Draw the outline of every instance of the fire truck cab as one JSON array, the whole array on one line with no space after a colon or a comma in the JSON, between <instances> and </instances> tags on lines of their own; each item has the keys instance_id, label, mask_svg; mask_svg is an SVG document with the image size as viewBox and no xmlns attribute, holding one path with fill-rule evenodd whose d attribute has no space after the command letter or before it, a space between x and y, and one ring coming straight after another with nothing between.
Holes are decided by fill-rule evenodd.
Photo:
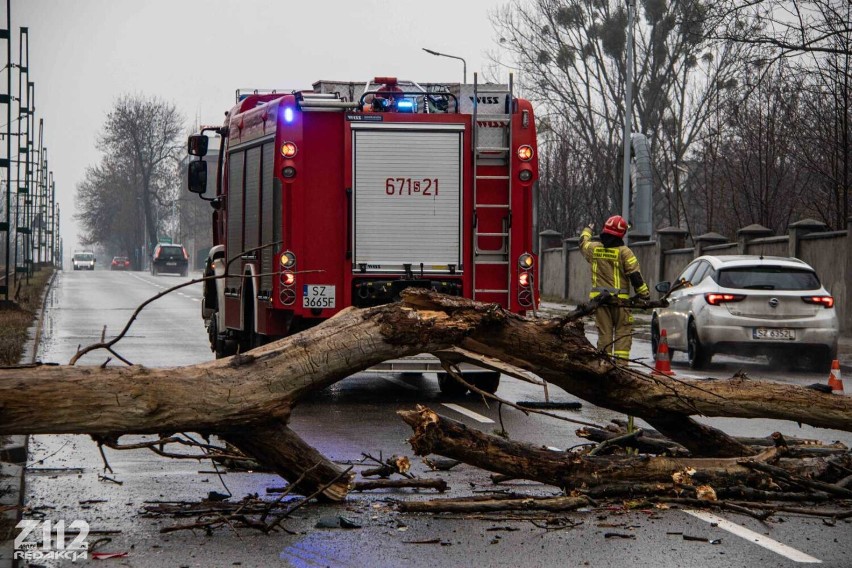
<instances>
[{"instance_id":1,"label":"fire truck cab","mask_svg":"<svg viewBox=\"0 0 852 568\"><path fill-rule=\"evenodd\" d=\"M310 90L279 92L237 91L237 101L221 127L206 127L189 138L189 154L201 157L207 152L207 130L219 134L221 147L215 175L215 197L203 197L213 204L213 241L205 273L221 277L205 282L202 312L217 357L230 355L311 327L349 306L368 307L395 301L403 289L414 286L497 304L519 314L537 308L536 258L533 252L533 202L538 171L535 122L530 102L513 96L511 78L508 85L479 85L475 76L473 84L420 84L385 76L363 83L318 80ZM442 373L434 357L418 357L385 363L381 370L396 372L438 371L442 390L458 393L467 389ZM189 190L204 195L207 189L207 164L200 159L189 164ZM496 391L499 374L479 372L469 377L484 390Z\"/></svg>"}]
</instances>

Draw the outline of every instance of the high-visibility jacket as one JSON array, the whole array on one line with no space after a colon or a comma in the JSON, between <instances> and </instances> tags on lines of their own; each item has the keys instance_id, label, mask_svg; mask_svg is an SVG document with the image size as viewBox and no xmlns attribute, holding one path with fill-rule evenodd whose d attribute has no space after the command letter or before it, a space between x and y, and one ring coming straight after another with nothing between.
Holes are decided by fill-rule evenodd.
<instances>
[{"instance_id":1,"label":"high-visibility jacket","mask_svg":"<svg viewBox=\"0 0 852 568\"><path fill-rule=\"evenodd\" d=\"M592 277L592 286L589 298L594 298L606 291L612 295L622 299L629 299L629 287L631 282L636 292L643 297L649 295L649 288L642 278L638 260L629 247L623 245L615 247L606 247L599 240L593 239L591 229L587 226L581 233L579 245L584 256L591 265Z\"/></svg>"}]
</instances>

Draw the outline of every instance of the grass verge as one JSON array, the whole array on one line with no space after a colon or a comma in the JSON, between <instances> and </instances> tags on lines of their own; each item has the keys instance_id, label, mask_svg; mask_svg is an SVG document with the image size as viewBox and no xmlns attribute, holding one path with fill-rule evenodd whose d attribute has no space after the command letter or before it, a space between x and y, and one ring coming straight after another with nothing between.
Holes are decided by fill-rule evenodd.
<instances>
[{"instance_id":1,"label":"grass verge","mask_svg":"<svg viewBox=\"0 0 852 568\"><path fill-rule=\"evenodd\" d=\"M32 324L38 310L41 306L42 296L45 288L54 270L46 268L34 273L27 284L26 280L19 281L20 286L16 291L17 301L0 306L0 365L14 365L18 363L23 352L24 346L28 338L28 329Z\"/></svg>"}]
</instances>

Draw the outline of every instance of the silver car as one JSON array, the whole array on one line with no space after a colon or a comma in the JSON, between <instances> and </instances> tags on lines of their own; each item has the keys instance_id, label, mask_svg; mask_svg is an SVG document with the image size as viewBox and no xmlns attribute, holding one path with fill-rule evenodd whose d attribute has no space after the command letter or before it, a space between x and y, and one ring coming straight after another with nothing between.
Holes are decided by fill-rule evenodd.
<instances>
[{"instance_id":1,"label":"silver car","mask_svg":"<svg viewBox=\"0 0 852 568\"><path fill-rule=\"evenodd\" d=\"M691 369L702 369L709 365L714 354L766 355L773 366L802 367L815 371L828 370L833 359L837 357L839 326L834 307L834 299L821 284L814 270L807 263L795 258L733 255L729 256L702 256L690 263L674 283L662 282L656 286L657 292L668 293L669 307L654 310L651 327L653 349L656 354L661 330L666 329L669 350L686 352Z\"/></svg>"}]
</instances>

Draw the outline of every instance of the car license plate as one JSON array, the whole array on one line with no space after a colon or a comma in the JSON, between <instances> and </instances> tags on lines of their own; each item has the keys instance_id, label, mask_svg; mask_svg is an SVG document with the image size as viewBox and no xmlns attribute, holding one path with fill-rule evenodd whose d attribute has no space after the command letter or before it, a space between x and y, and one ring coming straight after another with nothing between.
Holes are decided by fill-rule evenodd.
<instances>
[{"instance_id":1,"label":"car license plate","mask_svg":"<svg viewBox=\"0 0 852 568\"><path fill-rule=\"evenodd\" d=\"M177 263L175 262L166 262L166 265L169 266L176 266Z\"/></svg>"},{"instance_id":2,"label":"car license plate","mask_svg":"<svg viewBox=\"0 0 852 568\"><path fill-rule=\"evenodd\" d=\"M795 330L788 328L753 328L753 339L760 340L795 340Z\"/></svg>"},{"instance_id":3,"label":"car license plate","mask_svg":"<svg viewBox=\"0 0 852 568\"><path fill-rule=\"evenodd\" d=\"M336 286L322 285L303 285L303 308L335 308L336 290Z\"/></svg>"}]
</instances>

